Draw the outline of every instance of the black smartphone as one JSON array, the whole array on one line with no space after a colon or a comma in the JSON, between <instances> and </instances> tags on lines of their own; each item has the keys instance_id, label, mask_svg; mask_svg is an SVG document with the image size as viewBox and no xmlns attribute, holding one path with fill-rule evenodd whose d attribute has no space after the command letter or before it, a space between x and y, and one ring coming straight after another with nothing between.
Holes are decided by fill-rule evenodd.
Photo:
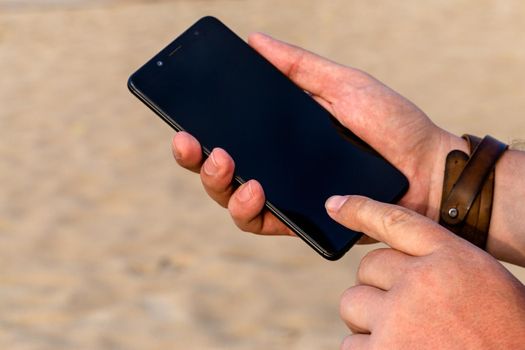
<instances>
[{"instance_id":1,"label":"black smartphone","mask_svg":"<svg viewBox=\"0 0 525 350\"><path fill-rule=\"evenodd\" d=\"M346 129L326 110L216 18L203 17L131 76L128 83L130 91L177 131L185 130L195 136L201 143L205 157L214 147L222 147L232 156L236 164L235 183L241 184L250 179L256 179L262 184L266 197L266 208L324 257L331 260L339 259L362 235L350 230L332 220L325 211L324 203L331 195L359 194L384 202L394 202L404 194L408 187L407 178L355 135Z\"/></svg>"}]
</instances>

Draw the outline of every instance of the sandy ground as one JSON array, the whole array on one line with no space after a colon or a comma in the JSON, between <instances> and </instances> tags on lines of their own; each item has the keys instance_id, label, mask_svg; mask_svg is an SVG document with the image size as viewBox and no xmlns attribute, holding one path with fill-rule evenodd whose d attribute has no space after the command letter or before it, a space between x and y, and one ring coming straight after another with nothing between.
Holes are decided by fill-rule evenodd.
<instances>
[{"instance_id":1,"label":"sandy ground","mask_svg":"<svg viewBox=\"0 0 525 350\"><path fill-rule=\"evenodd\" d=\"M502 2L484 1L402 1L225 1L0 1L0 348L13 350L48 349L335 349L346 332L338 317L339 294L353 283L356 265L367 248L355 248L339 262L325 262L297 239L257 237L239 232L228 220L227 213L210 202L201 190L198 178L178 168L172 160L169 148L172 131L128 93L125 85L128 75L166 43L202 15L215 14L243 36L252 31L264 31L350 65L367 70L417 103L440 125L458 133L491 134L508 141L525 137L525 3L519 0ZM525 280L524 270L515 267L511 270Z\"/></svg>"}]
</instances>

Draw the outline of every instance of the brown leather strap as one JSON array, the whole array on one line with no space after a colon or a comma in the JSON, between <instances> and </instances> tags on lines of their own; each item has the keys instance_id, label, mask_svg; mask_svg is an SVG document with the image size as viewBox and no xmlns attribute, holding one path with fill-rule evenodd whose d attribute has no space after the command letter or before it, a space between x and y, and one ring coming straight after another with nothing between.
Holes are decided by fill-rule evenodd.
<instances>
[{"instance_id":1,"label":"brown leather strap","mask_svg":"<svg viewBox=\"0 0 525 350\"><path fill-rule=\"evenodd\" d=\"M473 153L477 146L481 143L482 139L482 138L473 135L465 134L461 137L466 140L468 145L470 154L474 154Z\"/></svg>"},{"instance_id":2,"label":"brown leather strap","mask_svg":"<svg viewBox=\"0 0 525 350\"><path fill-rule=\"evenodd\" d=\"M457 181L442 205L441 216L445 222L453 225L463 221L480 191L487 177L494 167L495 163L507 148L507 145L487 135L474 150Z\"/></svg>"},{"instance_id":3,"label":"brown leather strap","mask_svg":"<svg viewBox=\"0 0 525 350\"><path fill-rule=\"evenodd\" d=\"M474 136L464 135L469 145L471 157L459 150L451 151L447 157L440 215L440 224L467 240L480 247L485 249L491 215L494 185L494 167L496 162L506 149L506 145L491 137L487 136L482 140Z\"/></svg>"}]
</instances>

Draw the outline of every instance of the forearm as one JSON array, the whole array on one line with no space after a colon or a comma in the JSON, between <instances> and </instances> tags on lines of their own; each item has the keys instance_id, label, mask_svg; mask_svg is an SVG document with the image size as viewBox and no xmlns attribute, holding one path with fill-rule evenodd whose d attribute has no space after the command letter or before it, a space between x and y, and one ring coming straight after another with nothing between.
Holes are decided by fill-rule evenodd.
<instances>
[{"instance_id":1,"label":"forearm","mask_svg":"<svg viewBox=\"0 0 525 350\"><path fill-rule=\"evenodd\" d=\"M491 221L487 245L487 251L498 259L522 266L525 266L525 152L514 150L508 150L498 162L496 168L494 198Z\"/></svg>"}]
</instances>

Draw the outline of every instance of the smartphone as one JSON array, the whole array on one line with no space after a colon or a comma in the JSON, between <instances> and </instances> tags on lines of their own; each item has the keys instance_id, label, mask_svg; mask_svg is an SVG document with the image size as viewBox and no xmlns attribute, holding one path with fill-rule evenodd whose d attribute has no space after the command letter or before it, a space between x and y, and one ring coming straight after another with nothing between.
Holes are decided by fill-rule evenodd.
<instances>
[{"instance_id":1,"label":"smartphone","mask_svg":"<svg viewBox=\"0 0 525 350\"><path fill-rule=\"evenodd\" d=\"M350 230L332 220L325 211L324 203L332 195L359 194L384 202L396 202L406 191L409 185L405 176L355 135L340 124L331 114L216 18L204 16L132 75L127 83L130 91L167 123L177 131L186 130L201 142L205 158L215 146L225 149L235 161L235 183L239 185L250 179L256 179L262 184L266 197L265 207L322 256L331 260L339 259L362 235Z\"/></svg>"}]
</instances>

